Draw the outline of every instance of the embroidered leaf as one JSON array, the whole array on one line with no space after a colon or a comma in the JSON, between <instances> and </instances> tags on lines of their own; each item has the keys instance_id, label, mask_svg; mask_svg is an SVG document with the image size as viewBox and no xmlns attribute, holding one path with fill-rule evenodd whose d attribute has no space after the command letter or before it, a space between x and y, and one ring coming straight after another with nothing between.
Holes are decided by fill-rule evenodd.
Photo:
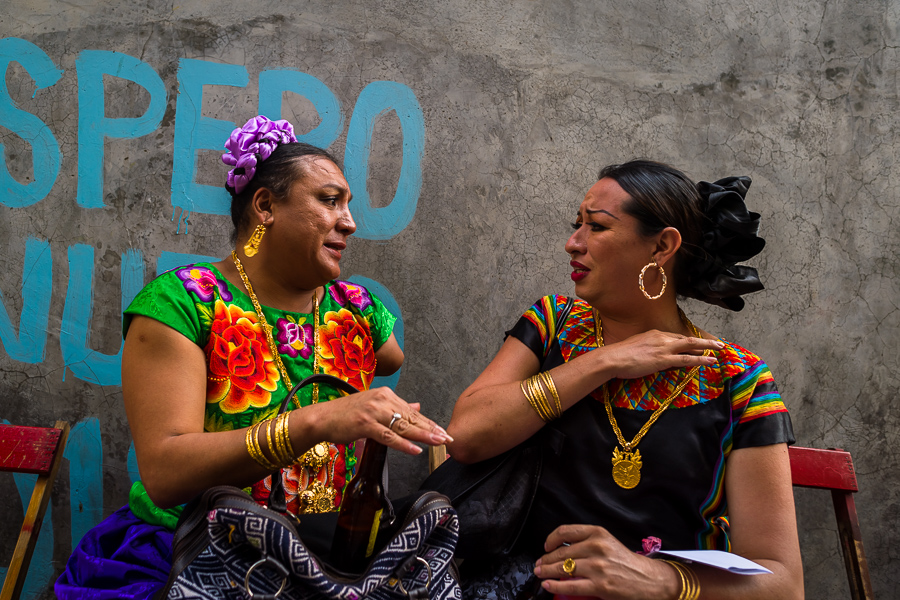
<instances>
[{"instance_id":1,"label":"embroidered leaf","mask_svg":"<svg viewBox=\"0 0 900 600\"><path fill-rule=\"evenodd\" d=\"M198 312L201 325L201 328L205 330L211 328L211 326L214 316L213 312L210 307L203 304L197 303L195 305Z\"/></svg>"}]
</instances>

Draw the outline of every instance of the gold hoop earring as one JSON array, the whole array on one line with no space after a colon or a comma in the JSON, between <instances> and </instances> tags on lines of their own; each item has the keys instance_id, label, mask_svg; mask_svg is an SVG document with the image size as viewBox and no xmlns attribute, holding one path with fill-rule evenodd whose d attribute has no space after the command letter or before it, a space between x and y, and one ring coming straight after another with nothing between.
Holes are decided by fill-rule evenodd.
<instances>
[{"instance_id":1,"label":"gold hoop earring","mask_svg":"<svg viewBox=\"0 0 900 600\"><path fill-rule=\"evenodd\" d=\"M256 255L262 238L266 231L265 225L258 224L253 233L243 248L244 252L247 257L252 257Z\"/></svg>"},{"instance_id":2,"label":"gold hoop earring","mask_svg":"<svg viewBox=\"0 0 900 600\"><path fill-rule=\"evenodd\" d=\"M663 296L666 289L667 281L666 275L664 269L656 263L655 258L651 258L651 262L644 266L640 273L639 280L639 288L645 297L650 300L656 300ZM651 296L646 290L644 284L644 278L645 272L651 267L655 267L660 273L662 280L662 290L655 296Z\"/></svg>"}]
</instances>

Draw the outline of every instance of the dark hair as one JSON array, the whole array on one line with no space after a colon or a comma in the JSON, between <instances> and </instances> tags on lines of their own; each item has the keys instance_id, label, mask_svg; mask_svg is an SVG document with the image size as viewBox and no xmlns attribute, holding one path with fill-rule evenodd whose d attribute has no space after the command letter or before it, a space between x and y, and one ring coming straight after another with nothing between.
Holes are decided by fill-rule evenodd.
<instances>
[{"instance_id":1,"label":"dark hair","mask_svg":"<svg viewBox=\"0 0 900 600\"><path fill-rule=\"evenodd\" d=\"M304 175L299 159L306 157L318 157L328 159L340 168L340 164L334 156L326 150L301 142L279 144L268 158L257 163L255 175L239 194L226 183L225 187L232 196L231 207L231 216L234 227L232 238L236 238L241 229L246 223L246 211L256 191L262 188L270 190L276 197L283 198L288 194L291 184Z\"/></svg>"},{"instance_id":2,"label":"dark hair","mask_svg":"<svg viewBox=\"0 0 900 600\"><path fill-rule=\"evenodd\" d=\"M729 177L712 183L706 182L695 183L682 172L668 165L648 160L633 160L626 163L604 167L599 174L599 180L608 177L616 181L631 198L623 204L623 210L639 221L642 235L651 236L670 226L680 231L682 243L675 257L673 272L676 293L737 311L745 306L741 295L764 289L755 268L736 264L759 254L766 242L757 235L760 215L747 210L743 199L752 181L747 177Z\"/></svg>"},{"instance_id":3,"label":"dark hair","mask_svg":"<svg viewBox=\"0 0 900 600\"><path fill-rule=\"evenodd\" d=\"M675 266L673 275L678 295L691 296L688 289L692 264L702 250L700 243L702 237L703 215L700 196L696 184L681 171L665 164L647 160L633 160L625 163L606 166L600 172L598 179L609 178L614 179L631 198L623 204L624 212L637 219L643 235L650 236L657 234L667 227L673 227L679 231L682 237L682 244L676 255Z\"/></svg>"}]
</instances>

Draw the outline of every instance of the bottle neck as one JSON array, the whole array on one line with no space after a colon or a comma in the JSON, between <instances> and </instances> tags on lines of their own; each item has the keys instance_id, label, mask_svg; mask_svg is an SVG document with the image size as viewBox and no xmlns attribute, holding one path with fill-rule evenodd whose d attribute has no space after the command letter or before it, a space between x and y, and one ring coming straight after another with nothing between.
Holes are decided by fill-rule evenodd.
<instances>
[{"instance_id":1,"label":"bottle neck","mask_svg":"<svg viewBox=\"0 0 900 600\"><path fill-rule=\"evenodd\" d=\"M371 439L367 439L365 445L364 454L359 466L356 477L361 477L381 479L387 454L387 446L381 443Z\"/></svg>"}]
</instances>

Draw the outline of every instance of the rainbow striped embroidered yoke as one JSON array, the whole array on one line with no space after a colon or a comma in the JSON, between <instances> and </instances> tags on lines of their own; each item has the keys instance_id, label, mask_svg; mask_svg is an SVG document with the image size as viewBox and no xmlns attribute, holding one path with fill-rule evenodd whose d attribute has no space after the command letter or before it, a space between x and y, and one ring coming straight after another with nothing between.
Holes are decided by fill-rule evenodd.
<instances>
[{"instance_id":1,"label":"rainbow striped embroidered yoke","mask_svg":"<svg viewBox=\"0 0 900 600\"><path fill-rule=\"evenodd\" d=\"M539 553L547 535L556 527L570 522L603 525L628 547L639 551L643 537L656 536L663 540L663 549L729 549L728 526L728 504L724 487L725 471L730 453L741 448L794 442L790 418L767 365L755 354L723 339L727 346L717 354L718 365L703 368L637 445L642 461L640 484L626 491L612 481L612 458L617 442L603 403L603 386L597 389L541 430L544 458L542 477L521 545L523 551ZM597 348L591 307L577 298L556 340L556 316L568 298L554 295L544 297L531 306L508 333L533 350L545 371ZM613 380L605 384L613 406L613 412L626 440L631 440L650 415L686 376L687 369L671 369L639 379Z\"/></svg>"}]
</instances>

